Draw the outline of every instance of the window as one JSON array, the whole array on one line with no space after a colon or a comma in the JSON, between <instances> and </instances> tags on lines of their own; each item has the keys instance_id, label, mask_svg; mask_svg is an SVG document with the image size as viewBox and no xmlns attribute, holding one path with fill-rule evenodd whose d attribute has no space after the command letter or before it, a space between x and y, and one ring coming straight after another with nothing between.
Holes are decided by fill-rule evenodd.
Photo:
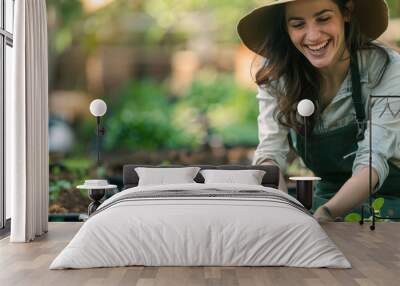
<instances>
[{"instance_id":1,"label":"window","mask_svg":"<svg viewBox=\"0 0 400 286\"><path fill-rule=\"evenodd\" d=\"M11 92L11 73L13 64L12 49L13 45L14 15L14 0L0 0L0 228L4 230L7 225L9 228L9 220L11 216L10 207L10 195L6 190L4 186L5 184L5 174L4 176L5 168L4 156L5 154L4 145L5 137L5 124L4 120L5 108L5 100Z\"/></svg>"}]
</instances>

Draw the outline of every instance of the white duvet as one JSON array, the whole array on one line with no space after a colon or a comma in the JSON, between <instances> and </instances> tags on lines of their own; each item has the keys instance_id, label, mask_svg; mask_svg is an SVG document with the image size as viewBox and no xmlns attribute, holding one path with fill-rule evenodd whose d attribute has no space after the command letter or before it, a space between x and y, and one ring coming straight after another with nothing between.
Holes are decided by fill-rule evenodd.
<instances>
[{"instance_id":1,"label":"white duvet","mask_svg":"<svg viewBox=\"0 0 400 286\"><path fill-rule=\"evenodd\" d=\"M135 265L156 266L279 266L347 268L352 266L312 216L289 204L260 198L212 197L186 197L138 199L115 202L122 198L138 192L178 190L194 190L205 192L209 189L221 191L245 191L257 190L280 196L299 204L295 199L276 189L253 185L211 184L188 184L136 187L120 192L107 200L99 207L100 211L85 222L72 240L50 265L50 269L106 267Z\"/></svg>"}]
</instances>

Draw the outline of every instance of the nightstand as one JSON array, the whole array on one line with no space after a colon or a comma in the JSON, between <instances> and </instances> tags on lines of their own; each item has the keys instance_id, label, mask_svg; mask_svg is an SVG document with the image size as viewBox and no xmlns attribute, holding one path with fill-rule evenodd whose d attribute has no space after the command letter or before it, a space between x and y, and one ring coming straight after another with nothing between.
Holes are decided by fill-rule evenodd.
<instances>
[{"instance_id":1,"label":"nightstand","mask_svg":"<svg viewBox=\"0 0 400 286\"><path fill-rule=\"evenodd\" d=\"M111 191L117 188L117 186L108 184L107 180L86 180L84 184L82 185L77 186L78 189L87 189L88 191L88 195L92 202L89 204L88 209L88 213L89 217L93 212L95 212L98 207L101 203L101 201L107 191Z\"/></svg>"},{"instance_id":2,"label":"nightstand","mask_svg":"<svg viewBox=\"0 0 400 286\"><path fill-rule=\"evenodd\" d=\"M303 204L306 209L310 211L312 209L313 197L314 181L318 181L322 179L319 177L314 177L310 176L308 177L290 177L289 179L293 181L296 181L296 196L297 200Z\"/></svg>"}]
</instances>

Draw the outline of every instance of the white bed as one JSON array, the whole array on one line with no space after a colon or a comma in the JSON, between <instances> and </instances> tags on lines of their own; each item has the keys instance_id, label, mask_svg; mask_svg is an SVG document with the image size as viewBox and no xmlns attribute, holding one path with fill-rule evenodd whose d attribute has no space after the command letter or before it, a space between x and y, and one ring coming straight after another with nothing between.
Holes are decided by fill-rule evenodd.
<instances>
[{"instance_id":1,"label":"white bed","mask_svg":"<svg viewBox=\"0 0 400 286\"><path fill-rule=\"evenodd\" d=\"M151 186L141 186L128 189L117 194L104 202L95 214L86 221L73 239L50 265L50 269L108 267L135 265L156 266L277 266L351 268L350 263L327 235L316 220L292 197L274 188L252 185L226 184L207 184L191 183ZM167 193L175 194L171 196L163 196ZM200 196L191 196L196 192Z\"/></svg>"}]
</instances>

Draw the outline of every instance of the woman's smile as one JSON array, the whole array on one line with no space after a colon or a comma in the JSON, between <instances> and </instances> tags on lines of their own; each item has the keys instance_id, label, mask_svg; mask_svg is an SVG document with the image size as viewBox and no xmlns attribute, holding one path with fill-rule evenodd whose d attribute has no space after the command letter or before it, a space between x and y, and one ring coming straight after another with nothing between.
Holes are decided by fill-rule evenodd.
<instances>
[{"instance_id":1,"label":"woman's smile","mask_svg":"<svg viewBox=\"0 0 400 286\"><path fill-rule=\"evenodd\" d=\"M317 57L323 57L327 52L330 46L331 40L327 40L318 44L312 44L304 45L306 49L306 50L308 54L309 52L310 56Z\"/></svg>"},{"instance_id":2,"label":"woman's smile","mask_svg":"<svg viewBox=\"0 0 400 286\"><path fill-rule=\"evenodd\" d=\"M329 40L325 40L327 41L320 43L322 44L312 45L310 44L305 46L310 49L310 50L316 52L314 51L319 51L323 49L324 48L326 48L329 43Z\"/></svg>"}]
</instances>

